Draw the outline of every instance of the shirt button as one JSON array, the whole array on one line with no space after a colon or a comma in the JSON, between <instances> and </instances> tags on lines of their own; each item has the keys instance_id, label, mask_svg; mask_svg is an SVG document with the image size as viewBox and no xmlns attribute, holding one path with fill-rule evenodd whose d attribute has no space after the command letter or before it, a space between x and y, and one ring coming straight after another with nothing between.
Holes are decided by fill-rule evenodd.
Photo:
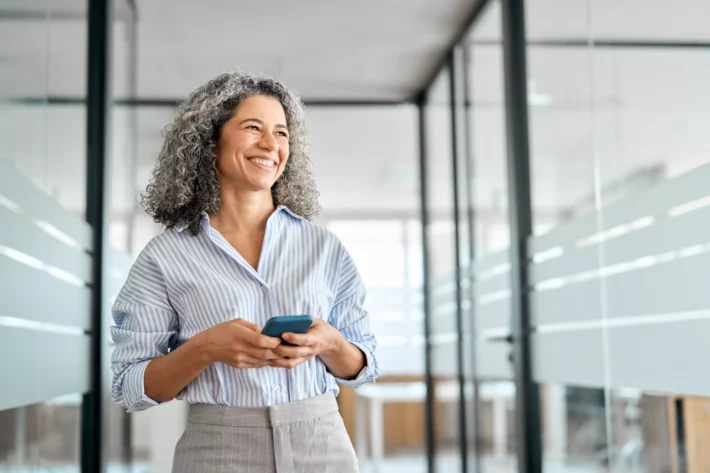
<instances>
[{"instance_id":1,"label":"shirt button","mask_svg":"<svg viewBox=\"0 0 710 473\"><path fill-rule=\"evenodd\" d=\"M268 288L265 286L261 286L260 288L262 292L267 292Z\"/></svg>"},{"instance_id":2,"label":"shirt button","mask_svg":"<svg viewBox=\"0 0 710 473\"><path fill-rule=\"evenodd\" d=\"M274 387L274 391L279 392L281 391L281 386L279 385L275 385Z\"/></svg>"}]
</instances>

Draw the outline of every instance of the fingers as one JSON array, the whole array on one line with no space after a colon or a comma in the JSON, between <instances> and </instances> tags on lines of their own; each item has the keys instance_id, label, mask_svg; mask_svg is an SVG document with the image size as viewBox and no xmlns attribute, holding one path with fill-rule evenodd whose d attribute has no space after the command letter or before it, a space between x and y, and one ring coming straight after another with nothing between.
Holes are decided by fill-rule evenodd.
<instances>
[{"instance_id":1,"label":"fingers","mask_svg":"<svg viewBox=\"0 0 710 473\"><path fill-rule=\"evenodd\" d=\"M282 336L284 340L294 345L303 346L309 346L314 344L315 340L313 336L309 333L304 334L284 333Z\"/></svg>"},{"instance_id":2,"label":"fingers","mask_svg":"<svg viewBox=\"0 0 710 473\"><path fill-rule=\"evenodd\" d=\"M272 349L255 347L246 343L242 349L251 356L260 360L265 361L276 359L282 357L273 351Z\"/></svg>"},{"instance_id":3,"label":"fingers","mask_svg":"<svg viewBox=\"0 0 710 473\"><path fill-rule=\"evenodd\" d=\"M236 318L233 322L238 325L240 326L248 329L255 332L260 333L262 329L257 325L253 323L241 318Z\"/></svg>"},{"instance_id":4,"label":"fingers","mask_svg":"<svg viewBox=\"0 0 710 473\"><path fill-rule=\"evenodd\" d=\"M230 363L231 366L239 368L261 368L269 365L268 361L256 358L245 352L241 352L236 355L232 363Z\"/></svg>"},{"instance_id":5,"label":"fingers","mask_svg":"<svg viewBox=\"0 0 710 473\"><path fill-rule=\"evenodd\" d=\"M314 351L311 347L295 346L281 345L272 351L281 358L289 358L293 359L297 358L308 357L315 355Z\"/></svg>"},{"instance_id":6,"label":"fingers","mask_svg":"<svg viewBox=\"0 0 710 473\"><path fill-rule=\"evenodd\" d=\"M251 331L245 331L243 339L254 346L260 348L273 349L281 344L281 339L276 337L270 337L260 334L262 333Z\"/></svg>"},{"instance_id":7,"label":"fingers","mask_svg":"<svg viewBox=\"0 0 710 473\"><path fill-rule=\"evenodd\" d=\"M313 358L313 356L305 356L307 357L291 358L280 358L269 362L269 366L282 368L291 369Z\"/></svg>"}]
</instances>

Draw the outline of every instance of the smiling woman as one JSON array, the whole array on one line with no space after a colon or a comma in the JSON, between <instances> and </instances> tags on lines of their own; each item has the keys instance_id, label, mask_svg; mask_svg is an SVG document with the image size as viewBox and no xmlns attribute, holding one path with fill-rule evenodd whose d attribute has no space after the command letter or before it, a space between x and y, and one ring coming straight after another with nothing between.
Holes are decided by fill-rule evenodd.
<instances>
[{"instance_id":1,"label":"smiling woman","mask_svg":"<svg viewBox=\"0 0 710 473\"><path fill-rule=\"evenodd\" d=\"M214 151L221 189L238 188L254 191L271 188L276 180L280 177L288 161L289 149L288 129L284 110L279 100L258 95L245 99L239 106L235 115L224 126L218 143Z\"/></svg>"},{"instance_id":2,"label":"smiling woman","mask_svg":"<svg viewBox=\"0 0 710 473\"><path fill-rule=\"evenodd\" d=\"M197 469L202 472L227 471L273 472L278 471L357 472L357 461L335 401L339 383L356 388L377 378L378 372L374 351L376 344L364 306L365 288L349 252L332 233L308 221L318 209L316 190L305 145L305 124L302 104L296 95L272 79L240 74L223 74L191 94L167 130L164 145L143 202L148 212L167 229L142 250L114 306L112 336L117 345L112 358L114 400L131 411L142 410L177 397L190 403L187 429L177 444L173 473ZM263 325L274 316L310 315L314 322L306 334L283 333L282 339L261 334Z\"/></svg>"},{"instance_id":3,"label":"smiling woman","mask_svg":"<svg viewBox=\"0 0 710 473\"><path fill-rule=\"evenodd\" d=\"M317 190L312 172L311 162L307 152L305 112L297 95L280 83L268 78L242 74L222 74L193 92L185 103L180 105L178 112L165 132L165 138L152 179L142 200L147 212L168 228L186 226L194 236L199 229L200 212L215 213L220 204L220 185L225 183L219 177L219 154L233 146L246 146L246 135L261 137L261 144L269 143L264 138L266 117L257 116L262 113L261 105L266 105L262 112L271 114L270 133L280 146L286 145L286 160L279 164L279 174L272 181L270 187L274 204L285 206L298 215L308 220L319 211ZM249 150L250 156L262 158L266 155L275 158L281 155L258 146L258 141ZM238 131L244 135L245 141L239 141Z\"/></svg>"}]
</instances>

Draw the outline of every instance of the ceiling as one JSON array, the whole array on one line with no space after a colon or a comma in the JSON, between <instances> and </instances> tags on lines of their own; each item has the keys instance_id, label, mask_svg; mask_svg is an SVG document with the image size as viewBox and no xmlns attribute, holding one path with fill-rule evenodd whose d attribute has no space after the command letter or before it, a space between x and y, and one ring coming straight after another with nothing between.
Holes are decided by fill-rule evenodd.
<instances>
[{"instance_id":1,"label":"ceiling","mask_svg":"<svg viewBox=\"0 0 710 473\"><path fill-rule=\"evenodd\" d=\"M465 27L477 0L401 0L397 1L361 0L355 2L314 0L255 2L227 2L220 0L137 0L137 97L143 99L180 99L215 75L239 68L276 77L293 87L305 100L354 101L400 101L412 99L426 84L455 39ZM0 80L4 80L3 93L33 98L48 88L51 95L62 97L83 97L85 93L86 0L4 0L0 12ZM114 70L124 70L129 48L125 8L117 11L112 33ZM113 81L123 93L125 78L118 73ZM51 72L49 83L42 80Z\"/></svg>"},{"instance_id":2,"label":"ceiling","mask_svg":"<svg viewBox=\"0 0 710 473\"><path fill-rule=\"evenodd\" d=\"M238 67L275 76L296 89L306 100L409 100L424 86L457 34L463 29L476 1L468 0L401 0L397 1L361 0L355 2L314 0L255 2L225 2L221 0L204 0L200 2L165 0L138 0L139 74L139 96L154 98L182 97L214 75Z\"/></svg>"}]
</instances>

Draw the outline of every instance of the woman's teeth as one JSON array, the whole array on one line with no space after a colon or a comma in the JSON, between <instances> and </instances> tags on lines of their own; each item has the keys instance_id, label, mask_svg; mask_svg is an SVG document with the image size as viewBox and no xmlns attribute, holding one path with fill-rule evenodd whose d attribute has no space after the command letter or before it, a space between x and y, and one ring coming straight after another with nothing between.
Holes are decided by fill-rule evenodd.
<instances>
[{"instance_id":1,"label":"woman's teeth","mask_svg":"<svg viewBox=\"0 0 710 473\"><path fill-rule=\"evenodd\" d=\"M249 160L251 161L251 162L265 166L271 167L275 165L274 161L260 159L258 158L254 158Z\"/></svg>"}]
</instances>

